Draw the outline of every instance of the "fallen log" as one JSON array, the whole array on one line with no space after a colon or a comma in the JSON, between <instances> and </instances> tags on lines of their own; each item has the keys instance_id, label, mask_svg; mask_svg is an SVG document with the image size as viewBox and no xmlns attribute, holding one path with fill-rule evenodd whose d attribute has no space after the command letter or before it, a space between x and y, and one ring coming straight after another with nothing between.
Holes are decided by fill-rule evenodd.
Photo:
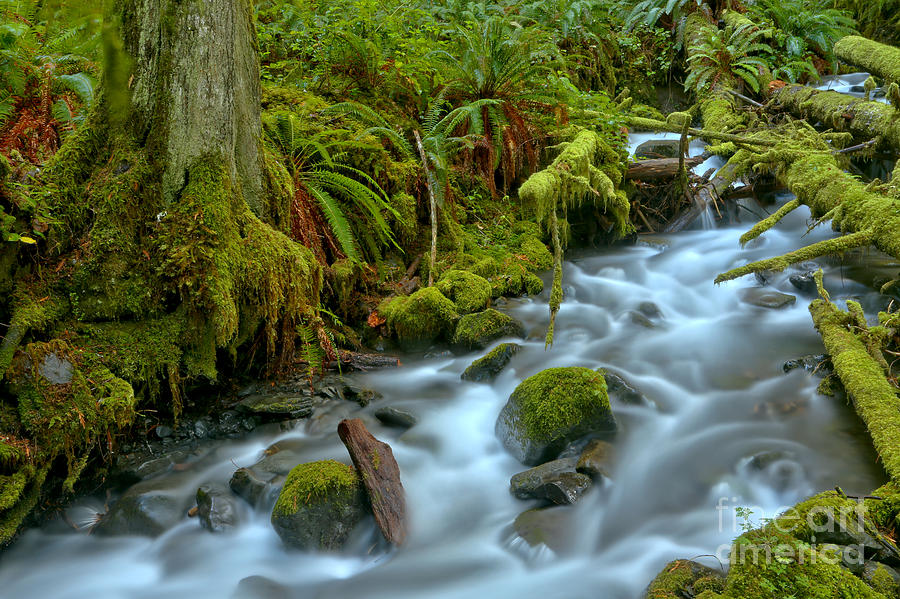
<instances>
[{"instance_id":1,"label":"fallen log","mask_svg":"<svg viewBox=\"0 0 900 599\"><path fill-rule=\"evenodd\" d=\"M326 366L331 370L352 371L356 371L365 372L375 370L390 368L396 368L400 366L400 360L395 356L367 353L347 351L341 351L339 353L340 363L336 360L328 362Z\"/></svg>"},{"instance_id":2,"label":"fallen log","mask_svg":"<svg viewBox=\"0 0 900 599\"><path fill-rule=\"evenodd\" d=\"M846 36L837 42L834 47L834 53L843 62L861 67L868 72L884 79L888 82L900 83L900 49L873 41L860 36Z\"/></svg>"},{"instance_id":3,"label":"fallen log","mask_svg":"<svg viewBox=\"0 0 900 599\"><path fill-rule=\"evenodd\" d=\"M405 541L407 534L405 495L401 481L399 468L389 445L379 441L369 433L361 419L342 420L338 427L338 434L348 451L355 467L361 478L369 498L376 523L387 541L399 546Z\"/></svg>"},{"instance_id":4,"label":"fallen log","mask_svg":"<svg viewBox=\"0 0 900 599\"><path fill-rule=\"evenodd\" d=\"M700 187L698 191L694 196L691 208L682 212L665 226L664 232L671 233L677 232L682 230L695 220L727 190L734 181L735 167L726 164L711 181Z\"/></svg>"},{"instance_id":5,"label":"fallen log","mask_svg":"<svg viewBox=\"0 0 900 599\"><path fill-rule=\"evenodd\" d=\"M777 104L799 118L813 118L824 123L826 127L848 132L859 140L882 139L879 145L900 151L900 113L891 106L880 102L868 101L837 92L818 90L798 85L787 85L782 88L774 91L772 95Z\"/></svg>"},{"instance_id":6,"label":"fallen log","mask_svg":"<svg viewBox=\"0 0 900 599\"><path fill-rule=\"evenodd\" d=\"M652 159L636 161L629 164L625 175L625 179L647 181L664 180L674 178L679 172L680 158L664 158L662 159ZM692 168L702 163L706 158L702 156L684 159L684 164L685 168Z\"/></svg>"},{"instance_id":7,"label":"fallen log","mask_svg":"<svg viewBox=\"0 0 900 599\"><path fill-rule=\"evenodd\" d=\"M900 400L895 389L886 378L883 368L871 355L866 345L854 331L859 329L859 324L852 314L845 313L824 298L812 302L809 307L815 326L819 330L836 372L848 393L859 415L868 429L876 451L880 457L884 468L894 481L900 479L900 451L898 447L898 432L900 428ZM848 301L850 312L862 309L856 302Z\"/></svg>"}]
</instances>

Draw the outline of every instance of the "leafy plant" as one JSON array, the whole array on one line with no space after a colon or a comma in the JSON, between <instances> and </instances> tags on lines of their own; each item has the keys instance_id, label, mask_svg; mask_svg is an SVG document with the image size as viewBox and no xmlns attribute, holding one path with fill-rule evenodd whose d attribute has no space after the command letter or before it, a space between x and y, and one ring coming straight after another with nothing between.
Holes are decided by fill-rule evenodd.
<instances>
[{"instance_id":1,"label":"leafy plant","mask_svg":"<svg viewBox=\"0 0 900 599\"><path fill-rule=\"evenodd\" d=\"M771 53L771 47L758 41L765 33L750 23L746 23L736 27L728 25L721 30L710 27L702 29L700 34L692 40L688 59L689 73L685 81L685 89L692 89L698 93L711 89L721 82L733 85L743 82L755 92L760 90L759 68L769 68L768 61L754 52L764 56Z\"/></svg>"},{"instance_id":2,"label":"leafy plant","mask_svg":"<svg viewBox=\"0 0 900 599\"><path fill-rule=\"evenodd\" d=\"M304 235L310 223L297 222L305 207L296 205L311 200L316 203L324 216L341 252L351 260L361 261L358 238L365 240L370 258L380 259L377 243L397 245L382 213L386 211L399 218L399 214L391 207L385 193L369 175L342 162L345 150L349 143L335 138L348 132L331 129L309 136L303 133L298 119L293 113L278 113L274 125L268 128L269 135L289 159L290 171L295 183L295 194L292 212L295 237ZM351 226L347 214L348 209L361 213L365 219Z\"/></svg>"},{"instance_id":3,"label":"leafy plant","mask_svg":"<svg viewBox=\"0 0 900 599\"><path fill-rule=\"evenodd\" d=\"M784 50L789 61L804 58L810 51L818 54L835 66L836 60L833 54L833 48L836 41L844 36L855 33L855 21L844 11L825 7L820 0L756 0L752 6L753 13L772 22L775 26L773 31L776 44Z\"/></svg>"}]
</instances>

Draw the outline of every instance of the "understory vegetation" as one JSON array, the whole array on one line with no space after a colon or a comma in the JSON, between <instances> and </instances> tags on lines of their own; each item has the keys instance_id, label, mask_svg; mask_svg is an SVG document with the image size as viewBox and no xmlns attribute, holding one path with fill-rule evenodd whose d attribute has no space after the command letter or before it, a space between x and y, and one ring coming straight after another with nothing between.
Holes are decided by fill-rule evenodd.
<instances>
[{"instance_id":1,"label":"understory vegetation","mask_svg":"<svg viewBox=\"0 0 900 599\"><path fill-rule=\"evenodd\" d=\"M868 245L900 259L900 169L878 179L851 175L852 161L895 158L900 149L900 61L885 43L898 43L900 11L895 0L574 0L496 1L262 0L252 4L261 83L260 151L264 168L262 198L254 203L221 161L209 155L191 164L174 200L156 177L156 159L111 120L130 87L117 20L74 3L0 0L0 327L0 545L10 540L42 497L74 493L82 477L102 472L121 438L209 407L196 397L235 378L303 371L312 379L349 352L380 344L398 350L459 343L458 321L495 318L489 307L497 298L544 294L543 272L550 271L548 346L552 346L555 318L563 298L562 263L566 247L613 244L667 229L693 208L704 180L689 173L682 153L689 139L703 139L727 163L715 177L727 181L776 177L797 199L755 226L740 241L747 244L801 205L845 235L721 274L718 282ZM857 303L842 313L824 296L809 308L849 395L857 406L891 478L900 476L897 429L897 315L888 310L870 327ZM683 135L674 155L670 173L661 178L634 175L626 144L629 130L672 131ZM824 76L857 69L873 72L864 100L804 88ZM702 596L750 597L746 571L736 568L726 584ZM773 583L752 597L785 596L779 586L792 572L754 572ZM899 509L880 520L895 531ZM886 281L882 293L897 296L897 281ZM877 104L869 99L883 92L891 101Z\"/></svg>"}]
</instances>

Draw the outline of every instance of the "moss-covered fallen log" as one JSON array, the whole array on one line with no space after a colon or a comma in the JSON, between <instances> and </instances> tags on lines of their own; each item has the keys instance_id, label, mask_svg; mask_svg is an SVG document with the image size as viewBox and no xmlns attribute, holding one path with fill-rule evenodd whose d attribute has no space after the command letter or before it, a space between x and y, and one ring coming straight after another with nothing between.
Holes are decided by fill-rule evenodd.
<instances>
[{"instance_id":1,"label":"moss-covered fallen log","mask_svg":"<svg viewBox=\"0 0 900 599\"><path fill-rule=\"evenodd\" d=\"M868 72L884 79L888 82L900 83L900 49L858 36L846 36L835 44L834 53L843 62L861 67Z\"/></svg>"},{"instance_id":2,"label":"moss-covered fallen log","mask_svg":"<svg viewBox=\"0 0 900 599\"><path fill-rule=\"evenodd\" d=\"M770 153L751 158L756 165L775 169L783 183L797 196L797 203L765 220L742 237L742 243L746 243L773 226L792 209L802 204L809 207L813 218L825 220L831 218L833 229L854 235L818 243L785 255L751 263L719 275L715 281L719 283L764 270L782 270L791 264L825 255L844 252L853 248L872 244L885 253L900 259L900 205L895 199L870 190L860 181L843 170L843 165L837 162L842 158L822 149L802 149L785 142L785 146L773 149Z\"/></svg>"},{"instance_id":3,"label":"moss-covered fallen log","mask_svg":"<svg viewBox=\"0 0 900 599\"><path fill-rule=\"evenodd\" d=\"M853 402L856 410L868 429L875 448L887 473L895 480L900 480L900 399L897 388L888 381L882 362L873 353L879 350L877 340L885 338L891 332L884 326L866 327L864 317L860 323L861 308L857 302L848 301L849 313L843 312L826 299L819 299L812 302L809 308L814 324L820 333L838 376ZM882 321L887 322L887 314L882 314Z\"/></svg>"},{"instance_id":4,"label":"moss-covered fallen log","mask_svg":"<svg viewBox=\"0 0 900 599\"><path fill-rule=\"evenodd\" d=\"M799 118L813 119L822 122L826 127L852 133L860 142L879 137L881 146L900 151L900 113L890 105L879 102L869 101L832 91L824 91L798 85L788 85L773 92L773 98L779 105Z\"/></svg>"},{"instance_id":5,"label":"moss-covered fallen log","mask_svg":"<svg viewBox=\"0 0 900 599\"><path fill-rule=\"evenodd\" d=\"M777 141L755 138L744 135L727 133L720 130L713 121L718 114L711 114L703 120L706 124L708 121L711 128L688 128L687 132L689 136L711 142L733 142L744 145L763 147L775 147ZM678 133L682 133L682 127L680 123L667 122L640 117L629 116L625 119L627 125L632 129L638 131L652 131ZM716 105L707 104L708 109Z\"/></svg>"}]
</instances>

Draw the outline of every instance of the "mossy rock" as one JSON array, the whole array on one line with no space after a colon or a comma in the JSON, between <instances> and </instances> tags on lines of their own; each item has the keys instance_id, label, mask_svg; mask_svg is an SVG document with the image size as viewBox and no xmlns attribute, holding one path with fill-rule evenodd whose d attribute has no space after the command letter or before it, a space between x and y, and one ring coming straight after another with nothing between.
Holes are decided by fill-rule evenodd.
<instances>
[{"instance_id":1,"label":"mossy rock","mask_svg":"<svg viewBox=\"0 0 900 599\"><path fill-rule=\"evenodd\" d=\"M553 258L552 254L543 242L535 236L529 235L524 235L521 241L520 248L521 252L526 258L534 270L549 270L553 264Z\"/></svg>"},{"instance_id":2,"label":"mossy rock","mask_svg":"<svg viewBox=\"0 0 900 599\"><path fill-rule=\"evenodd\" d=\"M491 284L484 278L478 275L461 270L449 270L443 274L436 286L441 293L454 302L459 313L466 313L475 312L487 308L492 296Z\"/></svg>"},{"instance_id":3,"label":"mossy rock","mask_svg":"<svg viewBox=\"0 0 900 599\"><path fill-rule=\"evenodd\" d=\"M419 290L409 296L397 297L384 302L378 307L378 311L386 320L389 328L404 348L414 349L426 346L449 334L458 315L455 304L435 287L427 287Z\"/></svg>"},{"instance_id":4,"label":"mossy rock","mask_svg":"<svg viewBox=\"0 0 900 599\"><path fill-rule=\"evenodd\" d=\"M502 343L496 347L484 356L474 361L461 375L461 379L476 382L487 382L493 380L508 364L514 355L521 350L521 346L514 343Z\"/></svg>"},{"instance_id":5,"label":"mossy rock","mask_svg":"<svg viewBox=\"0 0 900 599\"><path fill-rule=\"evenodd\" d=\"M498 417L495 428L496 433L504 445L518 460L527 465L536 465L556 457L567 444L591 433L614 432L618 426L609 404L605 381L602 374L588 368L568 367L545 370L523 381L512 394Z\"/></svg>"},{"instance_id":6,"label":"mossy rock","mask_svg":"<svg viewBox=\"0 0 900 599\"><path fill-rule=\"evenodd\" d=\"M358 474L352 467L332 460L297 465L289 474L272 512L271 523L285 545L304 550L337 550L344 546L355 526L360 522L367 512L366 496Z\"/></svg>"},{"instance_id":7,"label":"mossy rock","mask_svg":"<svg viewBox=\"0 0 900 599\"><path fill-rule=\"evenodd\" d=\"M521 323L510 316L493 309L489 309L482 312L463 316L458 322L453 339L454 345L460 348L469 350L482 349L492 342L505 337L513 337L524 338L525 334L524 328Z\"/></svg>"},{"instance_id":8,"label":"mossy rock","mask_svg":"<svg viewBox=\"0 0 900 599\"><path fill-rule=\"evenodd\" d=\"M645 595L646 599L680 599L684 597L693 597L702 592L707 591L720 592L724 586L722 573L691 560L676 560L666 565L648 587Z\"/></svg>"}]
</instances>

